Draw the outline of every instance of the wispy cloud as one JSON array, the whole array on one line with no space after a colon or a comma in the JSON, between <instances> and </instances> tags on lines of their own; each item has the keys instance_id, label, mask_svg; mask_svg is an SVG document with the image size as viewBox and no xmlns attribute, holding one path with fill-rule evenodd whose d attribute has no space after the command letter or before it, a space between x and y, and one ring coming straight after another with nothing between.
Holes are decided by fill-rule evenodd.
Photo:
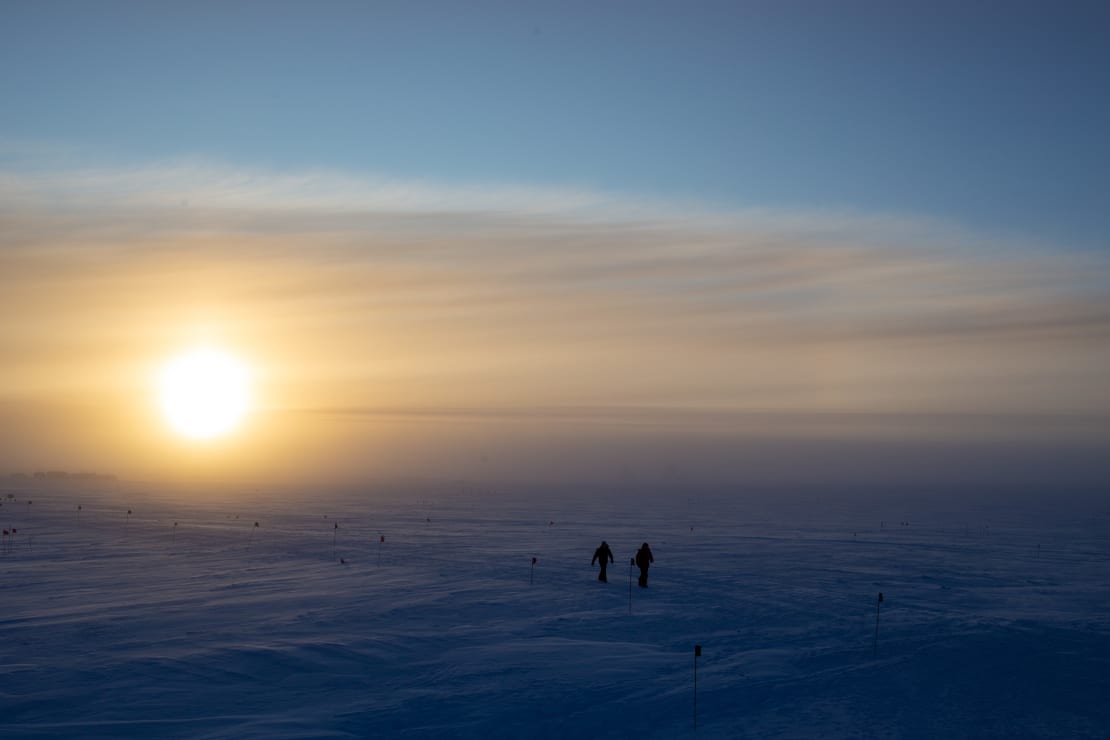
<instances>
[{"instance_id":1,"label":"wispy cloud","mask_svg":"<svg viewBox=\"0 0 1110 740\"><path fill-rule=\"evenodd\" d=\"M583 190L397 182L339 173L274 174L209 163L178 162L130 169L14 170L0 173L0 288L4 321L5 388L43 388L61 382L66 364L104 367L130 347L149 347L191 323L206 322L267 353L292 390L273 403L292 407L535 408L660 404L705 410L771 408L817 411L1109 411L1102 387L1110 359L1110 266L1102 255L1003 243L953 227L914 219L851 213L788 211L716 211L681 203L650 202Z\"/></svg>"}]
</instances>

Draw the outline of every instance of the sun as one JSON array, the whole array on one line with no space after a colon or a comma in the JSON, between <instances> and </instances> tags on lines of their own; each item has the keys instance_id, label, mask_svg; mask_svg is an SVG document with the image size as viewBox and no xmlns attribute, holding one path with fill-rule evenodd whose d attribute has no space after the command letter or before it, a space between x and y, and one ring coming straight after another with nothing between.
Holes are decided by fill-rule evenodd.
<instances>
[{"instance_id":1,"label":"sun","mask_svg":"<svg viewBox=\"0 0 1110 740\"><path fill-rule=\"evenodd\" d=\"M166 420L174 431L187 438L195 440L208 440L226 435L238 427L248 412L251 403L250 374L246 365L230 354L214 348L200 348L187 351L170 359L162 368L158 387L160 407Z\"/></svg>"}]
</instances>

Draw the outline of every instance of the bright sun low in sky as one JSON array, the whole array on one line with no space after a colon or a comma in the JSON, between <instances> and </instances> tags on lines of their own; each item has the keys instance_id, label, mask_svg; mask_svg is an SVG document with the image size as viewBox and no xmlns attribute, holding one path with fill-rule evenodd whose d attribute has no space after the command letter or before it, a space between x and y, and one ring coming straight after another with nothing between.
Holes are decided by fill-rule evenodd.
<instances>
[{"instance_id":1,"label":"bright sun low in sky","mask_svg":"<svg viewBox=\"0 0 1110 740\"><path fill-rule=\"evenodd\" d=\"M911 485L927 490L951 479L1104 490L1110 457L1110 75L1110 3L891 3L857 2L539 3L147 3L4 3L0 63L0 475L57 470L108 472L121 478L350 483L417 478L522 486L662 486Z\"/></svg>"},{"instance_id":2,"label":"bright sun low in sky","mask_svg":"<svg viewBox=\"0 0 1110 740\"><path fill-rule=\"evenodd\" d=\"M174 431L184 437L194 440L210 440L229 434L239 426L249 410L251 399L249 370L243 362L222 350L210 348L196 348L175 356L165 363L160 374L158 393L160 406L165 419Z\"/></svg>"}]
</instances>

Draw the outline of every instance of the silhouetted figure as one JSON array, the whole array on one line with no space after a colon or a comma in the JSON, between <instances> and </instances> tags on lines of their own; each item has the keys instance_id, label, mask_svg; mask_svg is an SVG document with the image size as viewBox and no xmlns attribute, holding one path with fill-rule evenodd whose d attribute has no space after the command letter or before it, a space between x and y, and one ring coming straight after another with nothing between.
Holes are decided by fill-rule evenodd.
<instances>
[{"instance_id":1,"label":"silhouetted figure","mask_svg":"<svg viewBox=\"0 0 1110 740\"><path fill-rule=\"evenodd\" d=\"M640 571L638 586L646 588L647 586L648 572L650 564L654 562L653 556L648 544L644 542L635 557L635 562Z\"/></svg>"},{"instance_id":2,"label":"silhouetted figure","mask_svg":"<svg viewBox=\"0 0 1110 740\"><path fill-rule=\"evenodd\" d=\"M607 543L604 540L596 550L591 561L591 566L596 562L600 562L600 570L598 580L602 582L607 582L606 570L609 563L615 562L613 554Z\"/></svg>"}]
</instances>

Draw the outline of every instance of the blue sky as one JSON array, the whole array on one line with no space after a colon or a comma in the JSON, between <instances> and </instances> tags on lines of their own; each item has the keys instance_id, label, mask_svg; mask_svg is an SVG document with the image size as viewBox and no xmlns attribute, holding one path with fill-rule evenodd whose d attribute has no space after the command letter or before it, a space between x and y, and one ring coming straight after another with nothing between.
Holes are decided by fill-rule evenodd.
<instances>
[{"instance_id":1,"label":"blue sky","mask_svg":"<svg viewBox=\"0 0 1110 740\"><path fill-rule=\"evenodd\" d=\"M485 183L570 187L698 202L724 210L763 206L891 213L953 222L995 236L1077 248L1108 247L1110 169L1110 8L1104 3L453 3L36 3L6 3L0 40L0 138L8 161L50 149L81 163L129 164L197 156L280 172L321 169L458 184Z\"/></svg>"}]
</instances>

